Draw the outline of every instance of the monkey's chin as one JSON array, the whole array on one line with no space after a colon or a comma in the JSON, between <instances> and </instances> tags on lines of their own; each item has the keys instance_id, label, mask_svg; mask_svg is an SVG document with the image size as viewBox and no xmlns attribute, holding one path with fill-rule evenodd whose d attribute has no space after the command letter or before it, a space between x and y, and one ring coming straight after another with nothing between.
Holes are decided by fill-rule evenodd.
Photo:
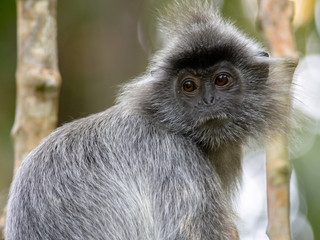
<instances>
[{"instance_id":1,"label":"monkey's chin","mask_svg":"<svg viewBox=\"0 0 320 240\"><path fill-rule=\"evenodd\" d=\"M224 118L218 117L220 118L214 118L202 119L198 121L197 126L200 127L207 127L212 128L221 127L225 126L229 121L230 123L231 119L227 117L222 117Z\"/></svg>"}]
</instances>

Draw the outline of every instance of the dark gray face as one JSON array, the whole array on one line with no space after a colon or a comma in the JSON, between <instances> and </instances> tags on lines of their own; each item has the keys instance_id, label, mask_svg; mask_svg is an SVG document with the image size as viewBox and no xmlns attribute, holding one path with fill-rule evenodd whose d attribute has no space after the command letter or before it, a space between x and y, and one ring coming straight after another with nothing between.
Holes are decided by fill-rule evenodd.
<instances>
[{"instance_id":1,"label":"dark gray face","mask_svg":"<svg viewBox=\"0 0 320 240\"><path fill-rule=\"evenodd\" d=\"M153 117L153 122L157 122L171 131L190 137L200 144L213 147L236 141L241 141L246 137L263 131L266 124L265 120L271 117L269 113L275 103L270 97L271 86L267 83L268 73L268 58L258 54L249 55L240 48L236 51L231 48L222 48L212 51L203 51L205 55L193 50L191 53L175 54L168 58L168 65L160 69L152 75L156 80L150 89L148 97L144 99L144 105L148 115Z\"/></svg>"},{"instance_id":2,"label":"dark gray face","mask_svg":"<svg viewBox=\"0 0 320 240\"><path fill-rule=\"evenodd\" d=\"M242 101L241 92L242 81L239 71L230 63L226 61L222 61L217 63L211 67L203 70L201 69L196 70L194 69L186 69L180 72L177 78L176 85L176 96L187 111L193 111L199 118L199 124L207 123L207 121L220 122L224 120L227 121L227 117L226 112L232 112L236 102L240 103Z\"/></svg>"}]
</instances>

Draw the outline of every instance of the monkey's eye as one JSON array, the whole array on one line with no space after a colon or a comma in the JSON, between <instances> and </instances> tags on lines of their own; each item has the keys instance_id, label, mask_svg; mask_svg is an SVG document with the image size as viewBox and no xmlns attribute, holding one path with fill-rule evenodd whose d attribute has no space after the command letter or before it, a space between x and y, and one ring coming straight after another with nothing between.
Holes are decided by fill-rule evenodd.
<instances>
[{"instance_id":1,"label":"monkey's eye","mask_svg":"<svg viewBox=\"0 0 320 240\"><path fill-rule=\"evenodd\" d=\"M229 77L231 76L225 73L221 73L223 74L219 74L215 79L215 84L218 86L224 86L228 84L230 80L231 77Z\"/></svg>"},{"instance_id":2,"label":"monkey's eye","mask_svg":"<svg viewBox=\"0 0 320 240\"><path fill-rule=\"evenodd\" d=\"M184 91L188 92L192 92L197 89L197 86L195 82L191 80L185 80L182 85Z\"/></svg>"}]
</instances>

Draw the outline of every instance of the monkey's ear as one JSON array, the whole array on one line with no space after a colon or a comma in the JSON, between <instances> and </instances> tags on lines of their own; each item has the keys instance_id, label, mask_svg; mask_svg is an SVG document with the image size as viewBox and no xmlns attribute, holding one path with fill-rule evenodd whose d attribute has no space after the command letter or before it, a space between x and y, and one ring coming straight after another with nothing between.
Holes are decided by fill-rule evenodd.
<instances>
[{"instance_id":1,"label":"monkey's ear","mask_svg":"<svg viewBox=\"0 0 320 240\"><path fill-rule=\"evenodd\" d=\"M268 79L269 75L269 67L270 67L269 63L269 59L262 60L266 57L259 56L259 57L255 62L254 61L250 67L252 72L251 73L253 77L254 75L254 79L261 81L264 81Z\"/></svg>"},{"instance_id":2,"label":"monkey's ear","mask_svg":"<svg viewBox=\"0 0 320 240\"><path fill-rule=\"evenodd\" d=\"M261 51L261 53L260 51L258 55L264 57L269 57L269 53L265 52L266 51Z\"/></svg>"},{"instance_id":3,"label":"monkey's ear","mask_svg":"<svg viewBox=\"0 0 320 240\"><path fill-rule=\"evenodd\" d=\"M256 79L265 80L268 78L269 74L269 53L268 53L265 51L260 51L258 52L258 56L257 63L256 61L253 65L253 67L256 77Z\"/></svg>"}]
</instances>

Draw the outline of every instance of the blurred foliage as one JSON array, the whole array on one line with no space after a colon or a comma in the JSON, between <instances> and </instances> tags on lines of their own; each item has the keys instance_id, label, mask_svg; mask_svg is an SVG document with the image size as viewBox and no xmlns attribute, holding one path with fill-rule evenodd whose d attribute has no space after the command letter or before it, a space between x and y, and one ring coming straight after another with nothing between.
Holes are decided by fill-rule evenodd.
<instances>
[{"instance_id":1,"label":"blurred foliage","mask_svg":"<svg viewBox=\"0 0 320 240\"><path fill-rule=\"evenodd\" d=\"M77 118L101 111L113 105L115 97L120 85L143 72L150 56L157 48L159 42L157 37L155 17L158 13L155 9L164 5L168 1L144 0L125 0L121 1L109 0L79 0L75 1L58 1L58 34L59 66L63 81L60 99L59 125ZM5 204L13 169L13 153L10 137L10 131L14 120L15 102L15 74L17 50L16 45L16 16L15 1L5 0L1 2L0 13L0 157L0 209ZM317 187L320 180L320 138L318 134L312 147L302 156L293 160L293 165L296 171L300 190L308 208L308 217L313 227L315 239L320 239L320 192ZM320 53L319 34L316 29L313 17L315 0L297 1L297 13L295 21L297 46L301 56L312 53ZM226 0L221 11L249 35L262 42L255 20L256 14L255 0ZM310 40L314 41L313 45L307 44Z\"/></svg>"},{"instance_id":2,"label":"blurred foliage","mask_svg":"<svg viewBox=\"0 0 320 240\"><path fill-rule=\"evenodd\" d=\"M293 161L293 165L296 172L297 177L299 185L299 190L301 193L301 198L302 202L306 202L306 206L302 206L307 208L307 216L313 228L315 239L320 240L320 204L319 206L320 196L319 186L320 180L320 173L319 169L320 165L320 137L318 134L310 150L301 157Z\"/></svg>"},{"instance_id":3,"label":"blurred foliage","mask_svg":"<svg viewBox=\"0 0 320 240\"><path fill-rule=\"evenodd\" d=\"M1 3L0 12L0 207L2 206L6 199L9 184L10 184L12 176L13 162L13 151L10 139L10 131L13 124L15 105L15 79L16 57L16 14L14 1L5 0Z\"/></svg>"},{"instance_id":4,"label":"blurred foliage","mask_svg":"<svg viewBox=\"0 0 320 240\"><path fill-rule=\"evenodd\" d=\"M295 4L296 13L293 21L293 25L296 27L300 27L304 26L308 24L313 20L314 16L314 10L316 2L316 0L294 0Z\"/></svg>"}]
</instances>

